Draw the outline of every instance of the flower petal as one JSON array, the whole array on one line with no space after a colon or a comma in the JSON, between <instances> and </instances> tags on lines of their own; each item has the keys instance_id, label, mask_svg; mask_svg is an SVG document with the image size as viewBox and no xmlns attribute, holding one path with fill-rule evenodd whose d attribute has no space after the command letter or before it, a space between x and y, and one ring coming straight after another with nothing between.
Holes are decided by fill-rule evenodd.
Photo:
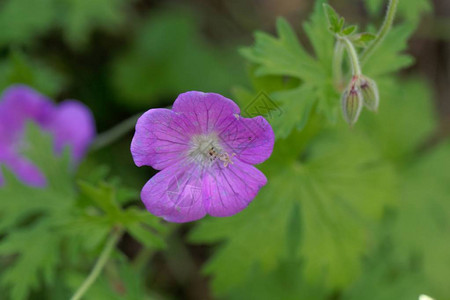
<instances>
[{"instance_id":1,"label":"flower petal","mask_svg":"<svg viewBox=\"0 0 450 300\"><path fill-rule=\"evenodd\" d=\"M27 120L31 120L42 126L47 125L54 108L52 101L29 87L21 85L14 85L3 92L0 102L0 119L3 124L7 125L7 130L1 133L4 140L8 139L10 141L17 138L17 136L23 129Z\"/></svg>"},{"instance_id":2,"label":"flower petal","mask_svg":"<svg viewBox=\"0 0 450 300\"><path fill-rule=\"evenodd\" d=\"M260 188L266 184L267 180L264 174L256 168L238 160L226 167L220 162L214 165L212 169L205 173L204 179L205 199L205 204L207 213L213 216L220 217L230 216L235 214L246 208L257 194Z\"/></svg>"},{"instance_id":3,"label":"flower petal","mask_svg":"<svg viewBox=\"0 0 450 300\"><path fill-rule=\"evenodd\" d=\"M249 164L258 164L263 162L269 158L273 150L275 137L274 138L274 133L269 123L261 116L249 119L240 117L235 118L234 122L225 130L219 133L219 137L227 152L231 155L234 153L239 160Z\"/></svg>"},{"instance_id":4,"label":"flower petal","mask_svg":"<svg viewBox=\"0 0 450 300\"><path fill-rule=\"evenodd\" d=\"M203 170L192 164L178 164L167 168L154 175L145 185L141 193L141 197L148 211L157 216L162 217L167 221L181 223L196 220L204 217L206 213L203 201L202 182L202 178Z\"/></svg>"},{"instance_id":5,"label":"flower petal","mask_svg":"<svg viewBox=\"0 0 450 300\"><path fill-rule=\"evenodd\" d=\"M227 127L233 119L229 119L235 115L239 115L240 110L236 103L229 99L219 94L213 93L206 93L194 91L190 91L179 95L173 105L173 111L184 114L192 123L197 131L193 133L201 133L205 134L214 131L221 131Z\"/></svg>"},{"instance_id":6,"label":"flower petal","mask_svg":"<svg viewBox=\"0 0 450 300\"><path fill-rule=\"evenodd\" d=\"M136 125L136 131L131 144L131 151L134 161L137 166L147 165L159 170L163 169L176 163L185 158L189 147L189 136L188 132L192 129L184 117L179 115L172 111L167 109L151 109L145 113L139 119Z\"/></svg>"},{"instance_id":7,"label":"flower petal","mask_svg":"<svg viewBox=\"0 0 450 300\"><path fill-rule=\"evenodd\" d=\"M46 181L45 176L41 173L39 169L26 159L6 149L0 149L0 165L3 164L12 172L16 175L18 179L28 185L38 187L43 187L46 185ZM0 169L0 187L3 183L2 175Z\"/></svg>"},{"instance_id":8,"label":"flower petal","mask_svg":"<svg viewBox=\"0 0 450 300\"><path fill-rule=\"evenodd\" d=\"M56 152L60 153L65 145L71 145L73 157L77 160L80 160L84 155L88 147L92 141L95 135L95 122L91 112L85 105L77 101L71 100L66 100L57 107L51 120L51 124L48 125L49 129L54 135Z\"/></svg>"}]
</instances>

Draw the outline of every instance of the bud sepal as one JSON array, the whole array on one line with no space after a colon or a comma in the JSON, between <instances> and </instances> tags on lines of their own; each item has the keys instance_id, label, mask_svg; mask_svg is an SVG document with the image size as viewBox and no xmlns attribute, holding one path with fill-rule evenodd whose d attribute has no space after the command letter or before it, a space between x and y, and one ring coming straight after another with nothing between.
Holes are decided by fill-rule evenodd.
<instances>
[{"instance_id":1,"label":"bud sepal","mask_svg":"<svg viewBox=\"0 0 450 300\"><path fill-rule=\"evenodd\" d=\"M375 113L378 109L379 103L379 91L377 85L375 81L365 76L360 76L359 81L359 88L361 92L362 93L364 106L366 106L368 110L375 111Z\"/></svg>"},{"instance_id":2,"label":"bud sepal","mask_svg":"<svg viewBox=\"0 0 450 300\"><path fill-rule=\"evenodd\" d=\"M354 77L348 87L344 92L342 96L342 109L344 118L350 126L354 125L357 121L361 112L363 105L363 96L359 87L358 81L359 77Z\"/></svg>"}]
</instances>

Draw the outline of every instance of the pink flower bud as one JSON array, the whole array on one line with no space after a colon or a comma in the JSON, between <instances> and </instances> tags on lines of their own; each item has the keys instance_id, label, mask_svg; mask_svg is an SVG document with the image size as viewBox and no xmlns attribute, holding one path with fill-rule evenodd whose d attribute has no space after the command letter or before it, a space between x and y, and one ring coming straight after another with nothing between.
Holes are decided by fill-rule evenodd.
<instances>
[{"instance_id":1,"label":"pink flower bud","mask_svg":"<svg viewBox=\"0 0 450 300\"><path fill-rule=\"evenodd\" d=\"M370 110L372 111L376 111L378 110L379 102L379 94L377 85L375 81L367 77L363 76L361 76L359 80L359 88L361 91L363 98L363 102L366 107Z\"/></svg>"},{"instance_id":2,"label":"pink flower bud","mask_svg":"<svg viewBox=\"0 0 450 300\"><path fill-rule=\"evenodd\" d=\"M342 96L342 104L343 116L347 123L351 126L355 124L358 119L362 109L363 103L363 97L361 92L358 86L358 82L357 78L353 78L349 86L344 92Z\"/></svg>"}]
</instances>

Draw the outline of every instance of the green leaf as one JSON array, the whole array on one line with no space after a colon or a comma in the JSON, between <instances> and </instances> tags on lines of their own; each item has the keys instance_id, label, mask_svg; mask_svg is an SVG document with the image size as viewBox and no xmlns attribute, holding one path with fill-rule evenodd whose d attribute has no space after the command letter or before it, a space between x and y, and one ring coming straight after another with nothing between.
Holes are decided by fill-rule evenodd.
<instances>
[{"instance_id":1,"label":"green leaf","mask_svg":"<svg viewBox=\"0 0 450 300\"><path fill-rule=\"evenodd\" d=\"M130 234L145 246L160 249L166 246L161 234L166 232L165 227L161 225L159 218L156 217L144 210L139 210L133 207L122 209L117 201L118 191L122 189L114 187L105 183L102 183L96 186L86 182L80 182L79 185L82 193L88 206L75 218L65 225L69 228L76 228L76 231L82 233L81 230L92 228L98 224L97 236L93 235L93 240L88 244L95 245L96 242L105 237L108 232L115 226L125 227ZM89 209L92 204L103 212L91 212ZM77 223L90 222L89 226L78 226Z\"/></svg>"},{"instance_id":2,"label":"green leaf","mask_svg":"<svg viewBox=\"0 0 450 300\"><path fill-rule=\"evenodd\" d=\"M156 249L162 249L166 247L166 244L163 238L167 232L167 228L162 224L160 218L157 217L150 214L148 211L130 207L123 212L122 220L124 225L130 234L132 236L146 247Z\"/></svg>"},{"instance_id":3,"label":"green leaf","mask_svg":"<svg viewBox=\"0 0 450 300\"><path fill-rule=\"evenodd\" d=\"M369 42L375 39L376 37L376 35L369 33L366 32L364 33L359 34L358 41L365 42Z\"/></svg>"},{"instance_id":4,"label":"green leaf","mask_svg":"<svg viewBox=\"0 0 450 300\"><path fill-rule=\"evenodd\" d=\"M148 300L157 299L157 295L154 295L153 292L146 289L146 276L132 268L127 258L123 255L117 255L117 257L113 259L114 263L109 266L108 271L101 275L87 291L85 295L85 299L106 300L138 300L136 299ZM65 275L65 280L72 289L74 290L80 286L85 278L85 274L68 271Z\"/></svg>"},{"instance_id":5,"label":"green leaf","mask_svg":"<svg viewBox=\"0 0 450 300\"><path fill-rule=\"evenodd\" d=\"M409 66L413 63L413 59L410 55L401 53L406 50L408 46L407 41L415 30L415 26L407 23L393 27L386 37L364 64L363 69L364 74L376 79L381 76L387 75Z\"/></svg>"},{"instance_id":6,"label":"green leaf","mask_svg":"<svg viewBox=\"0 0 450 300\"><path fill-rule=\"evenodd\" d=\"M332 70L332 63L334 44L334 39L332 35L330 35L324 23L326 22L325 18L323 14L320 9L320 4L325 1L317 1L314 10L311 15L309 20L303 24L303 28L308 38L310 43L312 44L316 60L316 63L320 66L317 70L321 75L317 77L317 80L329 80ZM319 83L318 82L309 82L312 83Z\"/></svg>"},{"instance_id":7,"label":"green leaf","mask_svg":"<svg viewBox=\"0 0 450 300\"><path fill-rule=\"evenodd\" d=\"M236 287L249 276L251 270L257 263L264 270L273 270L277 265L279 258L285 254L285 245L287 234L287 226L293 205L291 197L294 193L291 182L294 175L290 169L269 179L272 185L262 189L261 193L247 209L233 217L221 219L214 219L210 218L200 222L191 235L191 241L199 243L214 243L225 240L223 246L218 249L205 268L205 273L213 275L212 286L217 293L223 294ZM278 200L274 206L275 199Z\"/></svg>"},{"instance_id":8,"label":"green leaf","mask_svg":"<svg viewBox=\"0 0 450 300\"><path fill-rule=\"evenodd\" d=\"M45 188L34 188L24 185L10 172L5 169L3 171L5 182L0 191L0 233L7 233L6 237L0 243L0 257L8 256L12 258L11 263L1 273L1 284L11 290L10 295L12 299L26 299L29 293L44 281L50 283L55 274L55 270L60 260L58 249L61 243L62 237L56 233L54 220L67 214L74 202L75 198L70 171L70 158L69 151L65 151L61 156L55 155L53 151L53 143L50 136L40 131L36 125L28 124L26 132L26 146L23 154L34 163L46 177L47 184Z\"/></svg>"},{"instance_id":9,"label":"green leaf","mask_svg":"<svg viewBox=\"0 0 450 300\"><path fill-rule=\"evenodd\" d=\"M62 8L59 12L59 16L58 21L63 29L65 38L70 44L72 46L76 48L85 46L89 39L89 35L95 28L99 28L112 32L120 26L125 20L125 16L124 12L126 12L129 4L124 0L67 0L61 1L59 0L58 3L63 2Z\"/></svg>"},{"instance_id":10,"label":"green leaf","mask_svg":"<svg viewBox=\"0 0 450 300\"><path fill-rule=\"evenodd\" d=\"M354 33L357 30L357 26L356 25L352 25L350 26L349 26L344 29L343 28L342 34L346 35L350 35Z\"/></svg>"},{"instance_id":11,"label":"green leaf","mask_svg":"<svg viewBox=\"0 0 450 300\"><path fill-rule=\"evenodd\" d=\"M8 266L1 278L1 284L11 288L10 299L26 299L31 289L35 289L44 282L50 284L54 279L57 266L60 262L59 250L60 242L59 236L50 230L47 224L41 222L27 229L20 229L15 231L0 242L0 257L11 256L17 255L12 264Z\"/></svg>"},{"instance_id":12,"label":"green leaf","mask_svg":"<svg viewBox=\"0 0 450 300\"><path fill-rule=\"evenodd\" d=\"M13 84L25 84L30 86L45 94L52 96L57 94L63 89L66 83L66 78L61 73L33 58L28 57L19 51L12 51L7 59L0 61L0 90L3 90Z\"/></svg>"},{"instance_id":13,"label":"green leaf","mask_svg":"<svg viewBox=\"0 0 450 300\"><path fill-rule=\"evenodd\" d=\"M413 299L418 299L419 294L428 294L429 292L425 278L422 273L414 268L406 268L398 264L390 251L380 251L380 253L374 253L369 259L365 261L363 274L343 293L342 300L361 300L359 299L371 300Z\"/></svg>"},{"instance_id":14,"label":"green leaf","mask_svg":"<svg viewBox=\"0 0 450 300\"><path fill-rule=\"evenodd\" d=\"M59 218L55 221L58 227L63 231L66 236L69 236L72 240L76 242L76 246L88 251L95 251L106 239L111 230L112 226L110 218L103 215L99 215L95 212L89 212L76 210L71 214L65 215L64 218Z\"/></svg>"},{"instance_id":15,"label":"green leaf","mask_svg":"<svg viewBox=\"0 0 450 300\"><path fill-rule=\"evenodd\" d=\"M448 267L450 263L450 204L449 200L450 188L449 184L450 180L450 141L447 140L436 147L432 148L412 162L405 171L402 182L402 196L400 204L398 218L393 237L397 244L397 255L401 261L406 262L414 257L423 271L431 289L429 294L439 299L446 299L450 297L450 288L447 283L450 275L450 271Z\"/></svg>"},{"instance_id":16,"label":"green leaf","mask_svg":"<svg viewBox=\"0 0 450 300\"><path fill-rule=\"evenodd\" d=\"M365 33L362 33L352 36L351 39L354 45L360 47L365 47L372 41L376 38L376 35L375 35L371 33L363 32Z\"/></svg>"},{"instance_id":17,"label":"green leaf","mask_svg":"<svg viewBox=\"0 0 450 300\"><path fill-rule=\"evenodd\" d=\"M80 182L79 185L82 195L83 195L95 203L97 207L101 208L112 220L116 220L120 214L121 210L116 201L115 196L115 190L113 187L106 184L102 184L101 186L97 187L87 183L88 182Z\"/></svg>"},{"instance_id":18,"label":"green leaf","mask_svg":"<svg viewBox=\"0 0 450 300\"><path fill-rule=\"evenodd\" d=\"M336 11L329 5L327 3L323 3L323 7L329 26L330 31L337 34L341 32L342 27L340 23L340 18Z\"/></svg>"},{"instance_id":19,"label":"green leaf","mask_svg":"<svg viewBox=\"0 0 450 300\"><path fill-rule=\"evenodd\" d=\"M152 232L150 228L147 228L137 223L132 223L128 225L127 224L127 229L132 236L138 241L148 248L158 249L162 249L166 247L164 240L153 232Z\"/></svg>"},{"instance_id":20,"label":"green leaf","mask_svg":"<svg viewBox=\"0 0 450 300\"><path fill-rule=\"evenodd\" d=\"M345 20L342 16L339 20L338 27L339 25L338 29L339 31L343 31L342 30L344 26Z\"/></svg>"},{"instance_id":21,"label":"green leaf","mask_svg":"<svg viewBox=\"0 0 450 300\"><path fill-rule=\"evenodd\" d=\"M255 33L255 45L250 48L245 48L240 51L249 61L257 64L258 66L255 72L256 76L273 75L291 76L306 81L316 80L322 77L321 70L312 56L306 52L300 44L296 35L286 20L281 18L277 20L277 29L279 40L261 32Z\"/></svg>"},{"instance_id":22,"label":"green leaf","mask_svg":"<svg viewBox=\"0 0 450 300\"><path fill-rule=\"evenodd\" d=\"M26 136L27 146L24 151L24 155L32 161L41 171L46 176L47 184L46 188L39 189L27 186L21 182L9 171L4 169L5 184L0 189L0 210L1 214L0 223L0 232L22 221L31 215L38 213L58 213L65 210L73 204L74 198L74 193L71 182L72 177L69 171L70 154L65 150L62 156L56 156L53 151L53 144L50 135L40 131L36 125L30 123L27 127Z\"/></svg>"},{"instance_id":23,"label":"green leaf","mask_svg":"<svg viewBox=\"0 0 450 300\"><path fill-rule=\"evenodd\" d=\"M246 283L231 292L227 299L238 300L250 299L267 300L279 299L288 300L308 299L309 300L325 300L328 292L322 285L309 284L302 274L302 267L301 263L294 261L287 260L282 262L274 271L266 272L254 267Z\"/></svg>"},{"instance_id":24,"label":"green leaf","mask_svg":"<svg viewBox=\"0 0 450 300\"><path fill-rule=\"evenodd\" d=\"M395 177L390 166L379 161L379 156L369 141L355 132L339 133L339 131L324 133L308 142L309 137L303 136L306 145L297 150L292 147L294 140L279 141L270 163L264 165L264 170L268 177L268 185L262 189L257 197L247 209L235 216L223 219L207 219L199 224L191 234L191 240L198 243L222 243L205 268L205 272L213 276L213 288L218 294L225 295L242 284L250 275L254 267L260 267L264 273L275 270L282 259L288 257L292 237L299 240L301 246L293 252L295 256L306 263L303 270L305 278L314 284L324 281L327 287L342 287L356 278L360 271L360 259L366 253L371 236L370 232L381 216L385 205L395 203ZM297 227L298 234L289 229L293 212L299 209L300 223ZM303 140L296 137L296 143L301 144ZM304 157L300 162L297 157Z\"/></svg>"},{"instance_id":25,"label":"green leaf","mask_svg":"<svg viewBox=\"0 0 450 300\"><path fill-rule=\"evenodd\" d=\"M175 98L177 94L190 90L197 90L214 91L218 93L226 94L232 84L238 84L245 81L241 67L242 63L233 56L228 55L226 49L218 49L207 43L200 34L196 19L192 12L183 10L171 11L160 11L149 17L137 33L129 49L114 60L112 66L112 83L119 96L119 100L131 107L145 108L162 98ZM169 36L177 38L166 38Z\"/></svg>"},{"instance_id":26,"label":"green leaf","mask_svg":"<svg viewBox=\"0 0 450 300\"><path fill-rule=\"evenodd\" d=\"M75 48L79 48L85 45L94 29L100 29L110 31L116 29L124 23L127 9L132 1L118 0L98 0L94 1L86 0L39 0L35 1L19 0L6 0L1 3L0 16L0 45L20 45L29 44L37 37L42 36L52 30L61 29L66 40L69 44Z\"/></svg>"},{"instance_id":27,"label":"green leaf","mask_svg":"<svg viewBox=\"0 0 450 300\"><path fill-rule=\"evenodd\" d=\"M377 114L373 114L365 112L361 115L360 121L374 142L374 146L378 148L382 152L384 157L398 164L408 163L418 149L428 141L429 137L437 128L437 121L431 87L422 80L417 78L399 81L379 80L378 84L381 100L379 110Z\"/></svg>"},{"instance_id":28,"label":"green leaf","mask_svg":"<svg viewBox=\"0 0 450 300\"><path fill-rule=\"evenodd\" d=\"M316 96L315 90L311 87L306 85L300 87L295 89L277 92L273 94L273 98L277 100L279 104L283 109L279 116L269 119L275 131L275 135L279 138L287 138L293 129L303 129L309 119L309 115L310 115L315 103L314 99Z\"/></svg>"},{"instance_id":29,"label":"green leaf","mask_svg":"<svg viewBox=\"0 0 450 300\"><path fill-rule=\"evenodd\" d=\"M310 157L307 161L304 175L297 179L303 184L299 185L298 196L301 200L303 224L303 243L299 251L305 261L306 278L315 278L319 281L324 275L327 286L344 286L353 280L360 272L360 258L367 250L367 244L372 226L381 218L385 205L396 203L395 177L392 168L387 164L380 162L378 153L372 146L370 142L354 133L326 135L313 143L308 151ZM368 166L377 161L376 165Z\"/></svg>"},{"instance_id":30,"label":"green leaf","mask_svg":"<svg viewBox=\"0 0 450 300\"><path fill-rule=\"evenodd\" d=\"M329 34L326 24L326 18L321 7L324 1L318 1L309 22L304 24L304 29L313 47L315 56L308 53L300 43L294 31L284 19L278 19L277 24L278 39L261 32L255 33L255 42L254 46L242 49L241 53L252 63L257 65L252 75L257 78L273 77L288 78L293 78L290 85L282 90L273 91L268 95L275 103L279 104L282 114L277 118L269 119L274 129L277 138L286 138L294 128L301 128L306 125L313 107L317 106L317 112L327 117L328 122L335 122L339 97L332 84L333 36ZM259 93L260 85L255 85L256 90L255 95Z\"/></svg>"},{"instance_id":31,"label":"green leaf","mask_svg":"<svg viewBox=\"0 0 450 300\"><path fill-rule=\"evenodd\" d=\"M54 0L41 0L37 1L17 0L4 0L0 5L0 29L0 46L13 45L19 45L27 43L35 37L48 31L54 24L57 12L54 5Z\"/></svg>"},{"instance_id":32,"label":"green leaf","mask_svg":"<svg viewBox=\"0 0 450 300\"><path fill-rule=\"evenodd\" d=\"M7 291L7 297L16 300L28 298L32 290L42 291L44 286L53 286L57 280L56 275L63 261L66 268L84 262L86 253L97 253L99 247L114 227L118 226L129 230L130 234L147 247L161 249L165 244L162 236L166 231L159 219L144 210L139 210L131 206L124 210L116 199L130 195L128 188L123 194L116 191L124 189L119 186L103 183L95 185L83 181L79 183L79 195L74 188L71 159L68 149L61 155L55 155L51 136L44 132L31 122L27 127L24 142L23 155L36 165L45 176L47 183L45 188L35 188L24 185L7 169L3 168L4 184L0 190L0 234L4 236L0 244L0 258L8 260L8 264L0 271L0 285Z\"/></svg>"}]
</instances>

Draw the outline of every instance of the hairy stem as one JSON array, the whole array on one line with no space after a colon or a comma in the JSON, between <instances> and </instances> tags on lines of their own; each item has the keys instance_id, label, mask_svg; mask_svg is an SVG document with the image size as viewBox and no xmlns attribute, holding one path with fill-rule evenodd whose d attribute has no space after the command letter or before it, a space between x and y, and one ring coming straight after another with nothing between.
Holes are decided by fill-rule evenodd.
<instances>
[{"instance_id":1,"label":"hairy stem","mask_svg":"<svg viewBox=\"0 0 450 300\"><path fill-rule=\"evenodd\" d=\"M95 265L88 276L72 297L71 300L79 300L86 292L95 281L100 274L104 267L117 243L122 235L122 230L115 229L112 233L107 242Z\"/></svg>"},{"instance_id":2,"label":"hairy stem","mask_svg":"<svg viewBox=\"0 0 450 300\"><path fill-rule=\"evenodd\" d=\"M384 39L390 30L392 26L395 16L399 0L390 0L385 18L383 23L375 39L365 50L362 54L361 57L361 63L365 63L369 56L373 54L374 51Z\"/></svg>"},{"instance_id":3,"label":"hairy stem","mask_svg":"<svg viewBox=\"0 0 450 300\"><path fill-rule=\"evenodd\" d=\"M344 52L344 46L342 42L338 39L335 45L334 51L333 64L333 72L334 82L337 89L340 90L342 86L343 77L342 68L342 64Z\"/></svg>"},{"instance_id":4,"label":"hairy stem","mask_svg":"<svg viewBox=\"0 0 450 300\"><path fill-rule=\"evenodd\" d=\"M139 113L123 121L117 125L110 129L98 135L94 141L90 148L91 151L95 151L105 147L113 143L122 137L134 128L136 123L138 119L143 113Z\"/></svg>"},{"instance_id":5,"label":"hairy stem","mask_svg":"<svg viewBox=\"0 0 450 300\"><path fill-rule=\"evenodd\" d=\"M361 75L361 69L358 57L358 55L352 43L348 38L344 37L340 38L340 39L344 44L350 59L352 68L352 73L355 77Z\"/></svg>"}]
</instances>

